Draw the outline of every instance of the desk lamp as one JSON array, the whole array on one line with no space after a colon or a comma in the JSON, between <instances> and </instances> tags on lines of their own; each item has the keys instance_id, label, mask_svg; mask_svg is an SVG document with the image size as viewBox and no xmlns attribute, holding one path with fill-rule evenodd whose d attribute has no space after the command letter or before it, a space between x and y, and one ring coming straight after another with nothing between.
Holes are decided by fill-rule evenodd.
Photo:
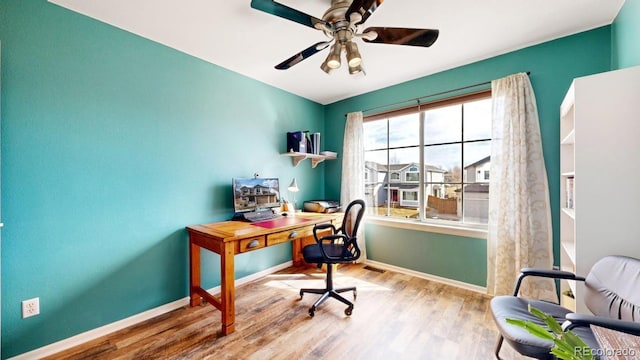
<instances>
[{"instance_id":1,"label":"desk lamp","mask_svg":"<svg viewBox=\"0 0 640 360\"><path fill-rule=\"evenodd\" d=\"M295 212L296 206L296 200L295 195L299 190L296 179L294 177L291 183L288 187L288 191L291 193L293 193L293 212Z\"/></svg>"}]
</instances>

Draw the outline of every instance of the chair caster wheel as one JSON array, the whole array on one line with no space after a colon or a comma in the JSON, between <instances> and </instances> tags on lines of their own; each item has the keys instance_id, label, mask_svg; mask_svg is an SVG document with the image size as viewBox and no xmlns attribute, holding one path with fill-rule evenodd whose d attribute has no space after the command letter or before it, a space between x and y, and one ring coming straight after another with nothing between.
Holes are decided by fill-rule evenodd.
<instances>
[{"instance_id":1,"label":"chair caster wheel","mask_svg":"<svg viewBox=\"0 0 640 360\"><path fill-rule=\"evenodd\" d=\"M346 316L351 316L352 314L353 306L349 306L346 310L345 308L345 312L344 312Z\"/></svg>"},{"instance_id":2,"label":"chair caster wheel","mask_svg":"<svg viewBox=\"0 0 640 360\"><path fill-rule=\"evenodd\" d=\"M310 308L308 312L310 317L312 318L314 317L315 309L311 308Z\"/></svg>"},{"instance_id":3,"label":"chair caster wheel","mask_svg":"<svg viewBox=\"0 0 640 360\"><path fill-rule=\"evenodd\" d=\"M299 295L300 295L300 299L302 299L304 294L302 290L300 290Z\"/></svg>"},{"instance_id":4,"label":"chair caster wheel","mask_svg":"<svg viewBox=\"0 0 640 360\"><path fill-rule=\"evenodd\" d=\"M353 292L353 297L355 301L357 297L357 292L355 289Z\"/></svg>"}]
</instances>

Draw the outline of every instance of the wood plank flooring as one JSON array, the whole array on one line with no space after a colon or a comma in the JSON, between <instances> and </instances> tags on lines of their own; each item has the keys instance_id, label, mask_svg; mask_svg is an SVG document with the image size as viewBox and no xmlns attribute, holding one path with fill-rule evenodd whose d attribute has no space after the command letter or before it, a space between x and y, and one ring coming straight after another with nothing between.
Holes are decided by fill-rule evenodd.
<instances>
[{"instance_id":1,"label":"wood plank flooring","mask_svg":"<svg viewBox=\"0 0 640 360\"><path fill-rule=\"evenodd\" d=\"M315 268L289 268L236 289L236 332L226 336L219 336L220 312L209 304L192 308L185 307L51 356L46 359L317 359L494 359L493 353L497 332L488 309L489 296L390 271L378 272L359 264L341 267L334 276L335 286L357 286L358 292L352 316L344 316L345 305L334 299L327 300L316 312L313 318L309 317L307 310L316 299L316 295L306 294L301 301L298 292L301 287L324 287L324 272ZM503 359L521 359L505 343L501 355ZM351 300L351 293L345 293L347 298Z\"/></svg>"}]
</instances>

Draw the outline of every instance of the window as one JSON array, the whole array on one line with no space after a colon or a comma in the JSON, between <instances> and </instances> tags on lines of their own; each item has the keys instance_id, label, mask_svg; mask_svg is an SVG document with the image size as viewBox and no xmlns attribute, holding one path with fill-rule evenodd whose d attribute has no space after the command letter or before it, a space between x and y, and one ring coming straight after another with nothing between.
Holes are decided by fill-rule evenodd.
<instances>
[{"instance_id":1,"label":"window","mask_svg":"<svg viewBox=\"0 0 640 360\"><path fill-rule=\"evenodd\" d=\"M367 169L373 169L377 175L369 176L365 191L369 214L404 219L408 221L421 221L454 224L486 224L488 219L489 175L491 135L491 94L489 90L483 92L408 108L365 117L364 127L365 159Z\"/></svg>"},{"instance_id":2,"label":"window","mask_svg":"<svg viewBox=\"0 0 640 360\"><path fill-rule=\"evenodd\" d=\"M405 174L405 181L408 182L418 182L419 180L419 170L417 166L411 166L407 171Z\"/></svg>"},{"instance_id":3,"label":"window","mask_svg":"<svg viewBox=\"0 0 640 360\"><path fill-rule=\"evenodd\" d=\"M408 201L418 201L418 192L416 191L403 191L403 197L402 195L403 200Z\"/></svg>"}]
</instances>

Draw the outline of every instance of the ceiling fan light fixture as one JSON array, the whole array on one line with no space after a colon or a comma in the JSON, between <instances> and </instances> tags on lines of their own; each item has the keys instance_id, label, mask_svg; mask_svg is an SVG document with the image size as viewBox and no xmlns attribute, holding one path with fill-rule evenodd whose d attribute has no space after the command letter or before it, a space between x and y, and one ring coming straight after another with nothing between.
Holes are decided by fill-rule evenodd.
<instances>
[{"instance_id":1,"label":"ceiling fan light fixture","mask_svg":"<svg viewBox=\"0 0 640 360\"><path fill-rule=\"evenodd\" d=\"M321 65L320 67L325 73L330 74L330 73L333 69L328 66L327 61L326 59Z\"/></svg>"},{"instance_id":2,"label":"ceiling fan light fixture","mask_svg":"<svg viewBox=\"0 0 640 360\"><path fill-rule=\"evenodd\" d=\"M337 43L335 43L331 46L330 53L325 61L326 65L331 69L336 69L340 67L341 66L341 62L340 58L341 54L341 45Z\"/></svg>"},{"instance_id":3,"label":"ceiling fan light fixture","mask_svg":"<svg viewBox=\"0 0 640 360\"><path fill-rule=\"evenodd\" d=\"M346 51L346 55L348 62L349 67L357 67L362 63L362 59L358 49L357 44L351 41L350 41L345 45Z\"/></svg>"},{"instance_id":4,"label":"ceiling fan light fixture","mask_svg":"<svg viewBox=\"0 0 640 360\"><path fill-rule=\"evenodd\" d=\"M360 64L356 65L358 66L349 66L349 74L351 75L355 75L359 74L363 72L363 70Z\"/></svg>"}]
</instances>

